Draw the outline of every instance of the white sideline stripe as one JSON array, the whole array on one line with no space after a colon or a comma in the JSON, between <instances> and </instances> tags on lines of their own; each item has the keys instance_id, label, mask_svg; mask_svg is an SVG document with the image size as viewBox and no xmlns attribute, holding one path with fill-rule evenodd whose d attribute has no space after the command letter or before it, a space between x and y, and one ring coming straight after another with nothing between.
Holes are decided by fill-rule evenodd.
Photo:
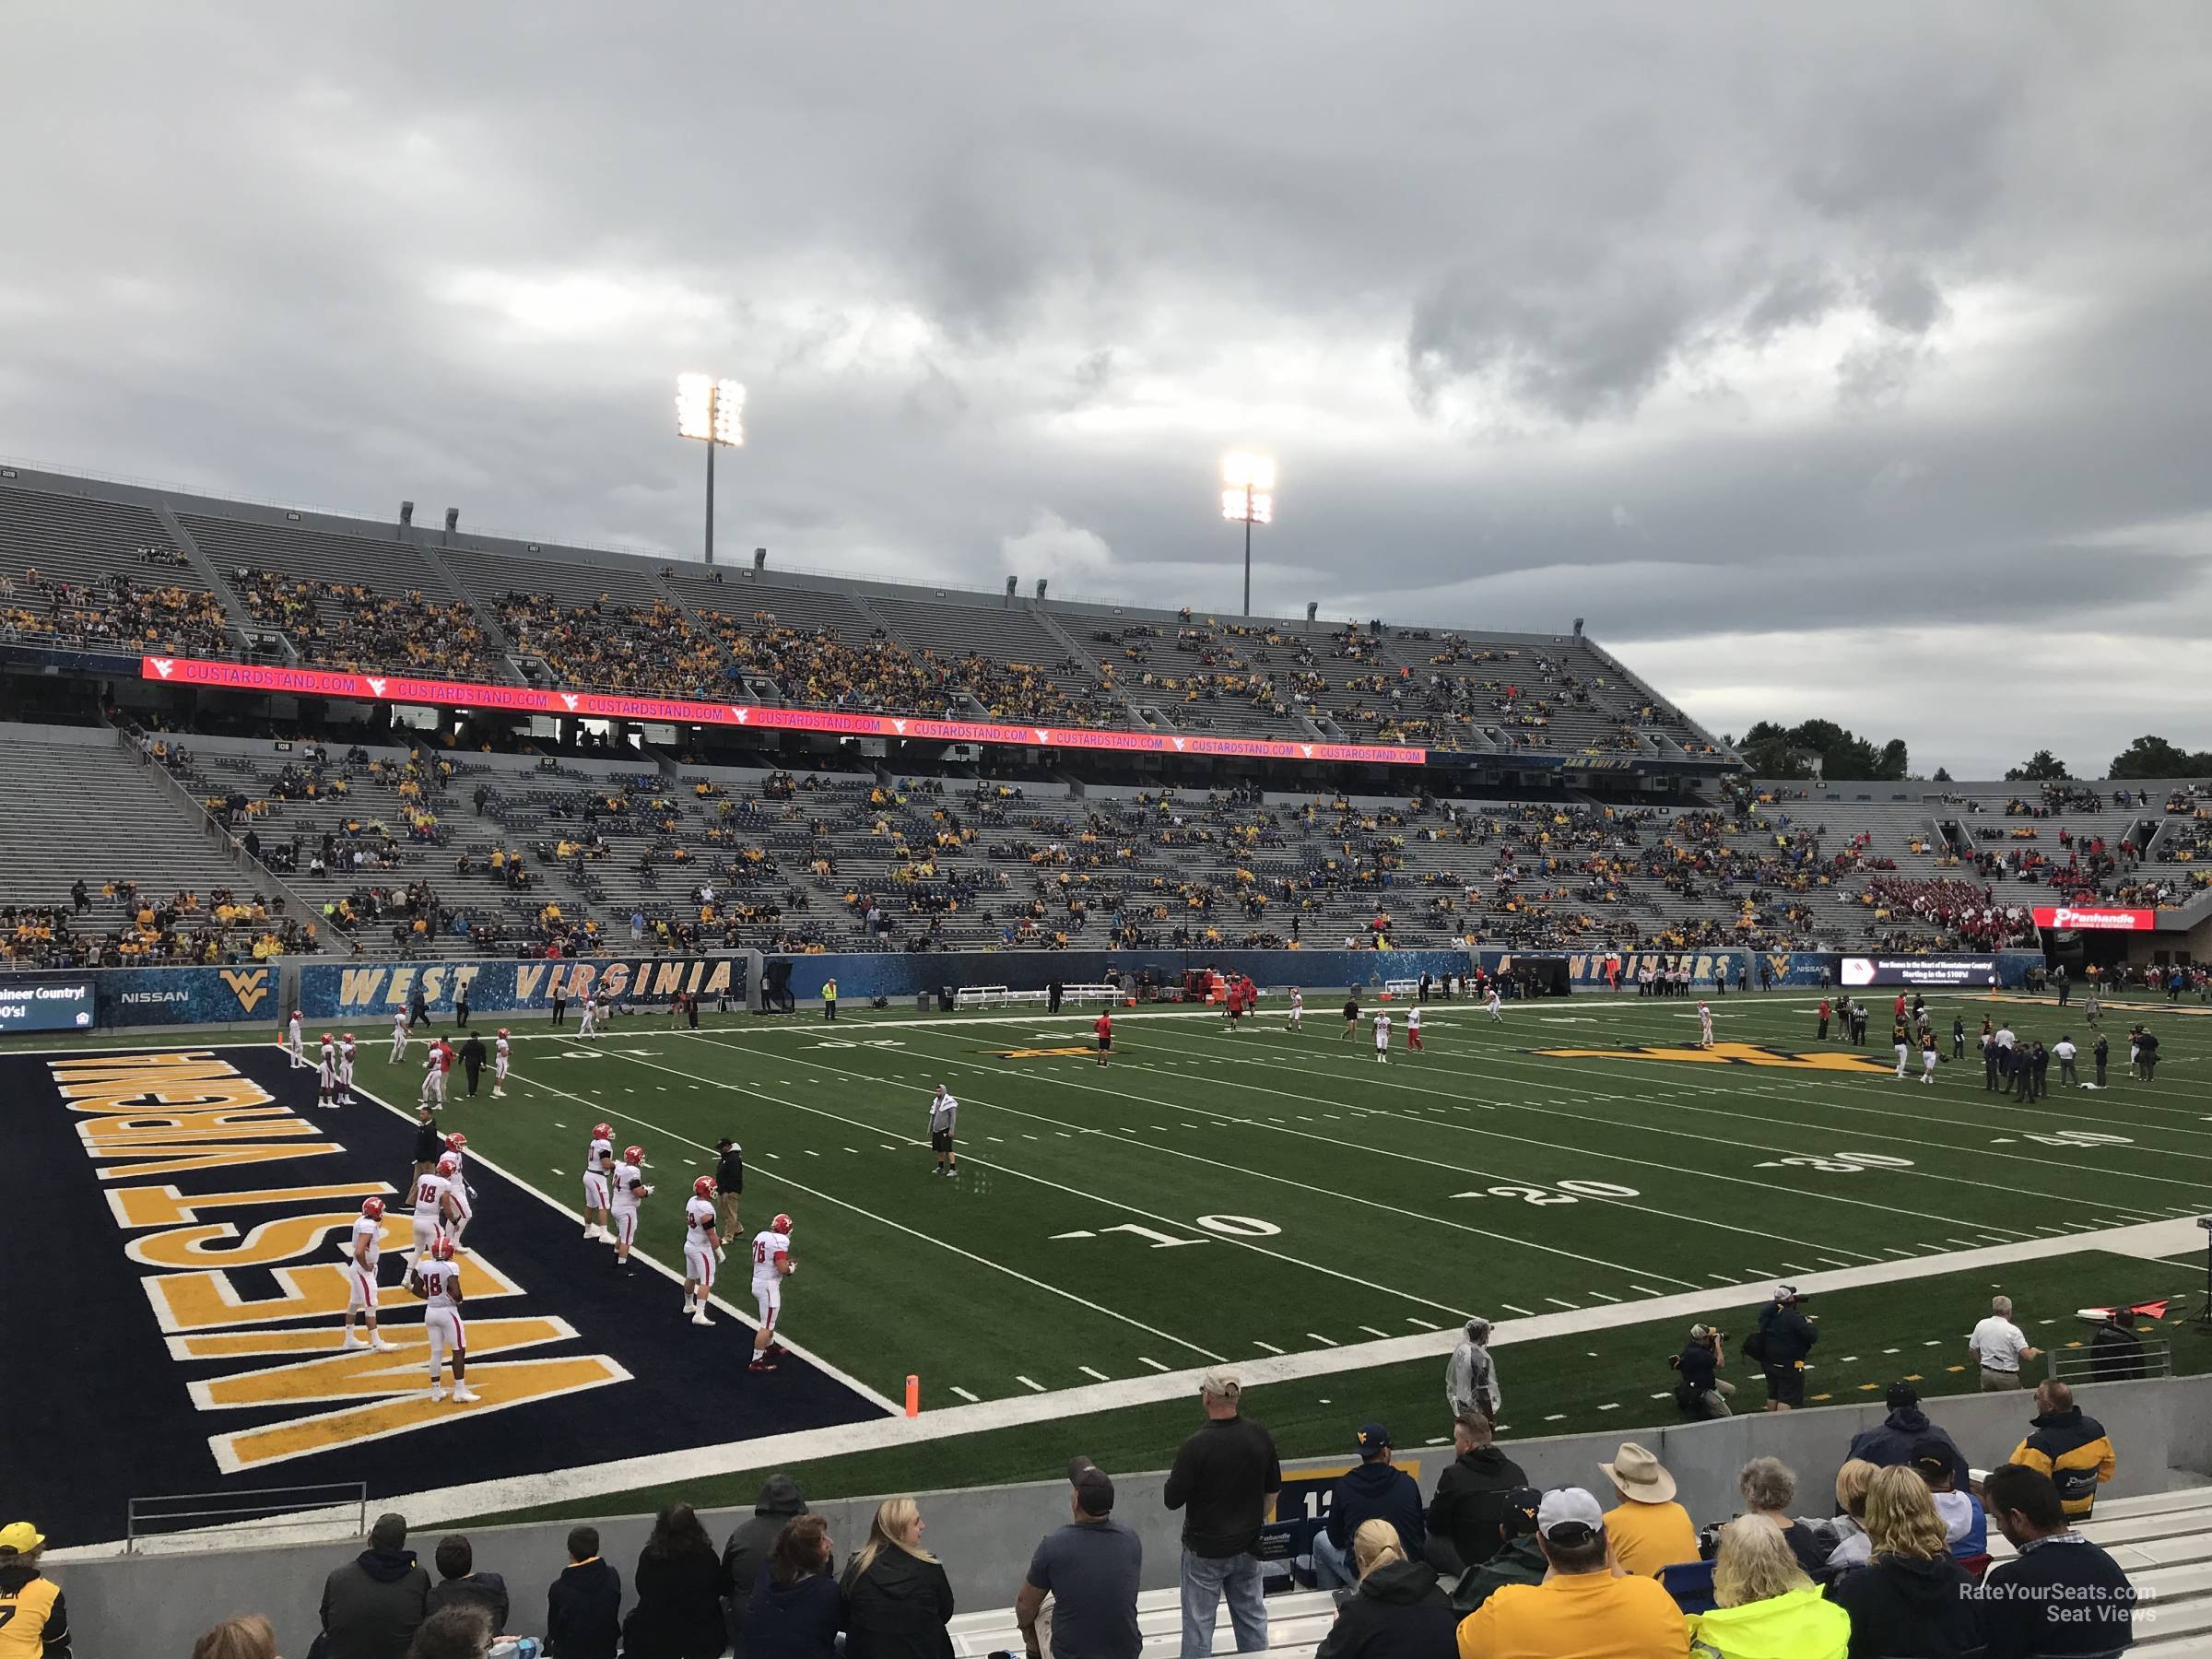
<instances>
[{"instance_id":1,"label":"white sideline stripe","mask_svg":"<svg viewBox=\"0 0 2212 1659\"><path fill-rule=\"evenodd\" d=\"M1068 1419L1100 1412L1192 1396L1204 1371L1201 1367L932 1411L910 1419L902 1416L591 1465L581 1468L378 1498L380 1503L433 1524L882 1448L924 1442L1003 1428ZM2202 1234L2192 1220L2177 1220L2107 1231L2023 1241L1905 1262L1877 1262L1806 1277L1800 1288L1812 1293L1903 1282L1956 1272L2004 1270L2023 1262L2102 1250L2151 1261L2200 1249ZM1494 1328L1492 1344L1524 1342L1761 1305L1772 1293L1769 1281L1502 1322ZM1444 1357L1457 1343L1456 1330L1265 1358L1239 1365L1247 1388ZM295 1539L316 1536L304 1523L287 1523L279 1535ZM353 1536L338 1523L329 1539Z\"/></svg>"}]
</instances>

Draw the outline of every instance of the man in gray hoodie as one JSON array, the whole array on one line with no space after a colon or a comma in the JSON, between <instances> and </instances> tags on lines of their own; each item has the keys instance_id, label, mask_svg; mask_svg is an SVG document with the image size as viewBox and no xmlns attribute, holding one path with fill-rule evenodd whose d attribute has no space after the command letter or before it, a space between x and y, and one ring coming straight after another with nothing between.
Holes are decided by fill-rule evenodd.
<instances>
[{"instance_id":1,"label":"man in gray hoodie","mask_svg":"<svg viewBox=\"0 0 2212 1659\"><path fill-rule=\"evenodd\" d=\"M790 1476L779 1472L766 1479L758 1495L753 1518L739 1524L729 1536L722 1558L732 1594L725 1605L734 1653L741 1659L744 1653L744 1627L748 1604L761 1570L769 1564L778 1535L793 1517L810 1512L799 1487Z\"/></svg>"},{"instance_id":2,"label":"man in gray hoodie","mask_svg":"<svg viewBox=\"0 0 2212 1659\"><path fill-rule=\"evenodd\" d=\"M1487 1346L1492 1328L1491 1322L1479 1316L1467 1320L1463 1338L1453 1350L1447 1367L1447 1398L1453 1421L1473 1415L1481 1417L1495 1425L1503 1405L1496 1371Z\"/></svg>"},{"instance_id":3,"label":"man in gray hoodie","mask_svg":"<svg viewBox=\"0 0 2212 1659\"><path fill-rule=\"evenodd\" d=\"M321 1626L327 1638L328 1659L404 1659L413 1635L427 1616L427 1605L431 1587L429 1575L405 1546L407 1528L404 1517L387 1512L377 1519L370 1537L370 1547L328 1575L321 1603Z\"/></svg>"}]
</instances>

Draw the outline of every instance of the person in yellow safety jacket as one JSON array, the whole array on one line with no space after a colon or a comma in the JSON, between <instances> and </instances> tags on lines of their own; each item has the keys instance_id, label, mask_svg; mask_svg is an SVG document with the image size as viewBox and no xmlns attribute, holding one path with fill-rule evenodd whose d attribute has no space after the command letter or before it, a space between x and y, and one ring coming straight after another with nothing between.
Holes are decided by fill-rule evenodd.
<instances>
[{"instance_id":1,"label":"person in yellow safety jacket","mask_svg":"<svg viewBox=\"0 0 2212 1659\"><path fill-rule=\"evenodd\" d=\"M835 978L826 978L821 991L825 1021L834 1022L837 1011L838 989Z\"/></svg>"},{"instance_id":2,"label":"person in yellow safety jacket","mask_svg":"<svg viewBox=\"0 0 2212 1659\"><path fill-rule=\"evenodd\" d=\"M1842 1607L1825 1599L1801 1568L1784 1533L1768 1515L1746 1514L1722 1529L1713 1571L1714 1610L1686 1616L1691 1659L1846 1659L1851 1644L1851 1618Z\"/></svg>"},{"instance_id":3,"label":"person in yellow safety jacket","mask_svg":"<svg viewBox=\"0 0 2212 1659\"><path fill-rule=\"evenodd\" d=\"M2112 1479L2117 1468L2116 1452L2102 1425L2076 1406L2068 1384L2049 1379L2038 1385L2035 1397L2038 1412L2027 1435L2007 1460L2046 1474L2057 1487L2067 1520L2076 1523L2091 1515L2098 1486Z\"/></svg>"},{"instance_id":4,"label":"person in yellow safety jacket","mask_svg":"<svg viewBox=\"0 0 2212 1659\"><path fill-rule=\"evenodd\" d=\"M72 1651L64 1596L58 1585L40 1573L39 1559L45 1539L29 1522L18 1522L0 1528L0 1659L70 1659Z\"/></svg>"}]
</instances>

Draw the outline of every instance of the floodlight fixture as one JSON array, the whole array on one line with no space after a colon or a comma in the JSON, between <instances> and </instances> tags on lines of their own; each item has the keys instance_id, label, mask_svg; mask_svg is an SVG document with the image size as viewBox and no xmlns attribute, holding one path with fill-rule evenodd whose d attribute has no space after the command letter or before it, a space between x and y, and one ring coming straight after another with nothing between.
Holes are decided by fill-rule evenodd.
<instances>
[{"instance_id":1,"label":"floodlight fixture","mask_svg":"<svg viewBox=\"0 0 2212 1659\"><path fill-rule=\"evenodd\" d=\"M745 387L738 381L716 378L701 373L684 373L677 376L676 398L677 422L679 437L703 441L707 450L707 473L705 519L705 563L714 563L713 505L714 453L719 447L741 447L744 441Z\"/></svg>"},{"instance_id":2,"label":"floodlight fixture","mask_svg":"<svg viewBox=\"0 0 2212 1659\"><path fill-rule=\"evenodd\" d=\"M1223 458L1222 479L1228 487L1222 493L1222 512L1224 519L1244 524L1244 574L1242 615L1251 616L1251 535L1253 524L1272 524L1272 492L1277 479L1276 464L1272 458L1246 452L1234 452Z\"/></svg>"}]
</instances>

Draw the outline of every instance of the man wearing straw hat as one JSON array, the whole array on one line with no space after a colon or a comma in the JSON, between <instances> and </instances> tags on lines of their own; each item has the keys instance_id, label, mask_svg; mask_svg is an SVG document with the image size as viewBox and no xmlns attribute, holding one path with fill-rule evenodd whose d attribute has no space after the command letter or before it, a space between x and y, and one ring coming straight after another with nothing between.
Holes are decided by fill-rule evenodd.
<instances>
[{"instance_id":1,"label":"man wearing straw hat","mask_svg":"<svg viewBox=\"0 0 2212 1659\"><path fill-rule=\"evenodd\" d=\"M1698 1560L1700 1554L1696 1528L1686 1510L1676 1500L1677 1482L1653 1453L1634 1441L1622 1443L1614 1461L1598 1465L1618 1492L1621 1501L1605 1514L1605 1527L1617 1566L1633 1575L1654 1577L1666 1566Z\"/></svg>"}]
</instances>

